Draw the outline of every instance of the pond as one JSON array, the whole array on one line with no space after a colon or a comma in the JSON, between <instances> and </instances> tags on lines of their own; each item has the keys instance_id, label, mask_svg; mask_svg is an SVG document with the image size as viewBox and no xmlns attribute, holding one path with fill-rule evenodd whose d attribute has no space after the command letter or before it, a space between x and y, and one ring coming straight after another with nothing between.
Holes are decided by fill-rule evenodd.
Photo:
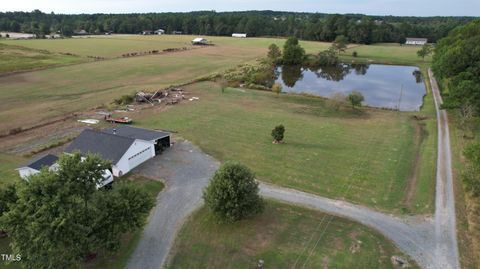
<instances>
[{"instance_id":1,"label":"pond","mask_svg":"<svg viewBox=\"0 0 480 269\"><path fill-rule=\"evenodd\" d=\"M394 109L398 109L402 111L418 111L422 105L424 96L426 92L422 75L417 67L373 64L339 64L341 65L330 67L324 67L313 69L306 68L299 66L289 66L277 67L275 74L275 82L281 84L284 92L306 93L326 97L342 94L346 96L353 91L360 91L365 98L364 105L375 107Z\"/></svg>"}]
</instances>

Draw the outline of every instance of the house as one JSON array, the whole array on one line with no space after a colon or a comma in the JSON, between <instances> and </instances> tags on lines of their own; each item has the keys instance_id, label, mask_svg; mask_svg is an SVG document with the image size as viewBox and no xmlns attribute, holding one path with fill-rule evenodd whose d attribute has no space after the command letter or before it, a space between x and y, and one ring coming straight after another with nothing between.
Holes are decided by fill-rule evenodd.
<instances>
[{"instance_id":1,"label":"house","mask_svg":"<svg viewBox=\"0 0 480 269\"><path fill-rule=\"evenodd\" d=\"M408 45L424 45L426 44L428 40L425 38L406 38L406 40L405 44Z\"/></svg>"},{"instance_id":2,"label":"house","mask_svg":"<svg viewBox=\"0 0 480 269\"><path fill-rule=\"evenodd\" d=\"M234 33L233 32L232 37L239 38L247 38L247 34L245 33Z\"/></svg>"},{"instance_id":3,"label":"house","mask_svg":"<svg viewBox=\"0 0 480 269\"><path fill-rule=\"evenodd\" d=\"M59 166L57 162L59 158L57 156L50 154L45 155L30 161L26 166L20 167L16 169L19 173L20 177L27 181L29 176L39 173L42 168L45 167L52 171L56 171ZM101 188L113 183L113 178L112 174L109 170L105 170L103 174L103 180L97 184L97 188Z\"/></svg>"},{"instance_id":4,"label":"house","mask_svg":"<svg viewBox=\"0 0 480 269\"><path fill-rule=\"evenodd\" d=\"M180 35L184 33L181 31L172 31L172 34L175 35Z\"/></svg>"},{"instance_id":5,"label":"house","mask_svg":"<svg viewBox=\"0 0 480 269\"><path fill-rule=\"evenodd\" d=\"M165 34L165 30L161 29L159 29L155 31L154 34L158 35L162 35Z\"/></svg>"},{"instance_id":6,"label":"house","mask_svg":"<svg viewBox=\"0 0 480 269\"><path fill-rule=\"evenodd\" d=\"M39 173L42 168L46 167L51 170L56 170L58 167L57 163L58 157L54 155L50 154L48 154L32 160L24 166L20 167L16 169L19 173L20 177L23 179L25 179L34 174L35 174Z\"/></svg>"},{"instance_id":7,"label":"house","mask_svg":"<svg viewBox=\"0 0 480 269\"><path fill-rule=\"evenodd\" d=\"M154 32L155 31L149 30L144 30L140 33L143 35L152 35Z\"/></svg>"},{"instance_id":8,"label":"house","mask_svg":"<svg viewBox=\"0 0 480 269\"><path fill-rule=\"evenodd\" d=\"M207 45L208 43L208 41L204 38L196 38L194 39L190 42L194 45Z\"/></svg>"},{"instance_id":9,"label":"house","mask_svg":"<svg viewBox=\"0 0 480 269\"><path fill-rule=\"evenodd\" d=\"M134 168L146 161L154 157L156 153L160 152L165 148L170 146L170 134L168 133L126 126L123 126L117 129L109 129L102 131L98 131L86 129L64 150L69 153L79 152L83 154L93 153L98 155L103 159L111 161L112 165L112 172L114 176L122 176L129 172Z\"/></svg>"}]
</instances>

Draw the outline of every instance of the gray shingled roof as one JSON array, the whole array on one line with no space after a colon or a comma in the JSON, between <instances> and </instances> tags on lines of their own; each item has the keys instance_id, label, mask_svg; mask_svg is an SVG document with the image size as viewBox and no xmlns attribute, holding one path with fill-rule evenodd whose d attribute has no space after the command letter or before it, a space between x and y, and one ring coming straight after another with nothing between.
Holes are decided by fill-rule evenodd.
<instances>
[{"instance_id":1,"label":"gray shingled roof","mask_svg":"<svg viewBox=\"0 0 480 269\"><path fill-rule=\"evenodd\" d=\"M422 41L427 42L427 38L411 38L407 37L406 40L409 41Z\"/></svg>"},{"instance_id":2,"label":"gray shingled roof","mask_svg":"<svg viewBox=\"0 0 480 269\"><path fill-rule=\"evenodd\" d=\"M152 130L134 127L128 126L119 126L116 128L105 129L103 132L110 134L114 134L114 130L116 130L115 135L125 137L144 140L149 141L157 140L166 137L170 136L170 133L166 132Z\"/></svg>"},{"instance_id":3,"label":"gray shingled roof","mask_svg":"<svg viewBox=\"0 0 480 269\"><path fill-rule=\"evenodd\" d=\"M78 151L82 154L89 154L87 153L97 154L103 159L112 161L113 164L116 164L122 157L134 142L136 140L132 138L119 136L97 131L86 129L66 148L65 152L72 153Z\"/></svg>"},{"instance_id":4,"label":"gray shingled roof","mask_svg":"<svg viewBox=\"0 0 480 269\"><path fill-rule=\"evenodd\" d=\"M36 170L41 170L42 167L45 166L49 167L55 163L59 158L56 156L51 154L47 154L47 155L42 156L39 158L33 159L25 166Z\"/></svg>"}]
</instances>

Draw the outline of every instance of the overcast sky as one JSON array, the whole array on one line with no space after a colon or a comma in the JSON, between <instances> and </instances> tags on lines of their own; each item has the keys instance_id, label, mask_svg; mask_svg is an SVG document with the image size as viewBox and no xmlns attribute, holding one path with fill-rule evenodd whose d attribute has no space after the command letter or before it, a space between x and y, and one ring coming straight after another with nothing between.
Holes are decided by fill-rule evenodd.
<instances>
[{"instance_id":1,"label":"overcast sky","mask_svg":"<svg viewBox=\"0 0 480 269\"><path fill-rule=\"evenodd\" d=\"M372 15L428 16L480 16L480 0L275 0L172 0L166 1L146 0L1 0L0 11L31 11L35 9L39 9L44 12L49 12L73 14L84 13L115 13L174 12L178 11L183 12L201 10L232 11L243 10L266 10L301 11L327 13L358 13Z\"/></svg>"}]
</instances>

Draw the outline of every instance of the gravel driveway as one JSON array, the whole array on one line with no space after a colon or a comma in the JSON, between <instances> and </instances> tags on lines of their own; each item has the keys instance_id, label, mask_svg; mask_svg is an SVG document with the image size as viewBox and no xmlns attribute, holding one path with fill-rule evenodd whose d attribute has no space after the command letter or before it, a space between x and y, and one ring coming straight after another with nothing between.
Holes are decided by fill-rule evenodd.
<instances>
[{"instance_id":1,"label":"gravel driveway","mask_svg":"<svg viewBox=\"0 0 480 269\"><path fill-rule=\"evenodd\" d=\"M152 178L165 180L165 189L161 192L157 198L156 206L150 216L141 239L126 268L135 269L157 269L162 267L165 262L176 235L182 224L184 219L194 211L202 202L202 191L219 165L217 161L202 152L188 141L179 141L172 148L168 149L162 154L148 161L135 169L133 172L139 174Z\"/></svg>"}]
</instances>

